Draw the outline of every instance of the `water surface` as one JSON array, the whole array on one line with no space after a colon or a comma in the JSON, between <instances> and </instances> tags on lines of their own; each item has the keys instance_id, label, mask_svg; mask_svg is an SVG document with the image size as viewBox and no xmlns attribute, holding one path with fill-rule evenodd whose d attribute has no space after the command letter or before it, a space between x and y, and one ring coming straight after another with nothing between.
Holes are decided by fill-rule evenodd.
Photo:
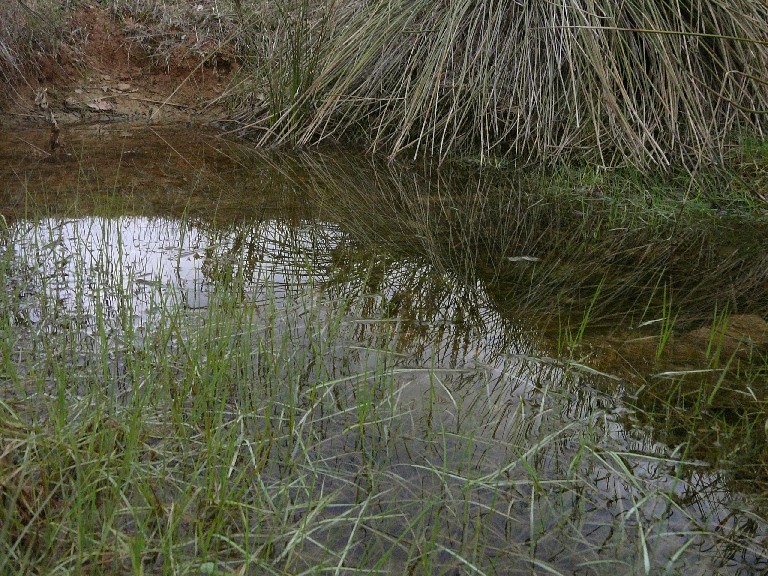
<instances>
[{"instance_id":1,"label":"water surface","mask_svg":"<svg viewBox=\"0 0 768 576\"><path fill-rule=\"evenodd\" d=\"M384 163L332 149L305 155L255 151L201 133L141 128L94 132L84 127L70 135L70 156L54 163L37 157L18 140L3 139L5 287L19 297L2 303L10 325L34 333L77 333L67 345L68 370L87 371L93 357L110 354L110 379L129 390L131 357L138 350L151 354L170 317L175 319L171 350L193 349L194 340L237 317L240 329L221 335L246 359L237 364L240 386L256 390L274 370L285 389L253 392L281 405L300 400L312 425L312 447L294 469L268 459L261 472L264 483L287 484L308 474L318 488L311 502L328 495L334 503L313 515L311 536L276 557L297 569L327 562L330 549L353 543L343 567L406 572L413 557L401 540L415 531L431 534L430 566L433 573L692 574L757 574L768 570L765 488L765 372L768 337L760 322L768 316L768 259L761 238L768 228L762 221L730 214L714 222L659 211L655 220L644 221L607 196L585 198L538 188L523 176L454 168L440 170ZM233 400L232 413L257 429L271 418L257 401L248 407ZM722 338L722 358L712 353L711 324L738 317L741 329ZM728 437L726 423L752 421L752 437ZM361 396L370 395L370 413L360 416ZM367 519L350 524L341 521L351 514ZM685 419L690 410L700 410L701 418Z\"/></svg>"}]
</instances>

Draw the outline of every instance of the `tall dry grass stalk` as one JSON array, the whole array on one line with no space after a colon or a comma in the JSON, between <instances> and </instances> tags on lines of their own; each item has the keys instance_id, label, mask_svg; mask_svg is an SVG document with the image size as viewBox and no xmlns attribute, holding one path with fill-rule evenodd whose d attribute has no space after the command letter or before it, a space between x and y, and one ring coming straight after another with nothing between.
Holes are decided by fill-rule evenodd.
<instances>
[{"instance_id":1,"label":"tall dry grass stalk","mask_svg":"<svg viewBox=\"0 0 768 576\"><path fill-rule=\"evenodd\" d=\"M261 143L308 143L332 137L363 139L374 149L394 154L445 156L461 154L511 157L556 162L573 157L607 165L630 163L637 166L704 163L719 160L723 147L747 134L764 134L768 101L768 4L751 1L666 0L517 2L465 0L374 0L365 3L349 1L336 6L332 36L320 36L323 45L310 47L313 54L322 53L304 73L312 77L278 114L271 114ZM266 128L262 117L252 116L253 127ZM290 43L282 57L293 59Z\"/></svg>"}]
</instances>

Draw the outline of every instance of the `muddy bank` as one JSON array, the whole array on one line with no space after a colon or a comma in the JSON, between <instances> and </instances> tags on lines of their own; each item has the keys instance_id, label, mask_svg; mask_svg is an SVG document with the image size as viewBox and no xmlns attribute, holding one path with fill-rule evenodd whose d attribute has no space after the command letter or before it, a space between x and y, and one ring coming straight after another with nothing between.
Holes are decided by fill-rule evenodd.
<instances>
[{"instance_id":1,"label":"muddy bank","mask_svg":"<svg viewBox=\"0 0 768 576\"><path fill-rule=\"evenodd\" d=\"M160 62L130 32L139 25L127 18L120 22L106 10L95 6L85 6L72 13L67 25L69 32L56 53L42 62L36 72L23 77L0 96L0 126L15 128L52 125L52 119L61 126L121 121L155 123L181 123L208 124L222 117L224 110L217 103L238 67L234 57L223 47L209 46L206 53L184 41L186 35L172 30L165 33L179 35L179 45Z\"/></svg>"}]
</instances>

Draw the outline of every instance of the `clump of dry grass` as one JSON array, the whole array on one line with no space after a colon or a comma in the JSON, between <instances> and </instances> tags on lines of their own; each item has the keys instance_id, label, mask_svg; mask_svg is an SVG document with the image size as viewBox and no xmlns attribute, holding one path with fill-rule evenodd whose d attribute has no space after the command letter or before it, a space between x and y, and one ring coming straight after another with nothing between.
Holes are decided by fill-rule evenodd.
<instances>
[{"instance_id":1,"label":"clump of dry grass","mask_svg":"<svg viewBox=\"0 0 768 576\"><path fill-rule=\"evenodd\" d=\"M53 0L11 0L0 3L0 77L3 87L0 92L26 81L28 75L39 70L39 66L45 59L52 60L56 53L61 39L65 21L62 15L69 7L70 2L57 2Z\"/></svg>"},{"instance_id":2,"label":"clump of dry grass","mask_svg":"<svg viewBox=\"0 0 768 576\"><path fill-rule=\"evenodd\" d=\"M376 149L392 154L447 156L458 154L516 157L554 162L575 157L598 163L667 166L674 163L695 164L719 159L723 146L747 134L763 134L768 106L768 4L746 0L727 2L632 0L628 2L597 0L586 5L568 2L480 2L476 0L378 0L366 3L344 2L335 4L333 35L310 47L323 55L301 71L312 79L279 113L265 118L252 115L254 127L265 128L262 143L289 142L308 143L330 137L362 138ZM296 58L291 45L284 46L283 59Z\"/></svg>"}]
</instances>

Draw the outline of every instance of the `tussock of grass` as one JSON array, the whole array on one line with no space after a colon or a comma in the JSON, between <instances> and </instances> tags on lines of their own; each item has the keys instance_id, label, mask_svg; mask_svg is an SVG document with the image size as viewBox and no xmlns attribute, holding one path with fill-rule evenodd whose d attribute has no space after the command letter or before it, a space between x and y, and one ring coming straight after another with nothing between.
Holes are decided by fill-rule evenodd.
<instances>
[{"instance_id":1,"label":"tussock of grass","mask_svg":"<svg viewBox=\"0 0 768 576\"><path fill-rule=\"evenodd\" d=\"M744 134L763 134L768 106L768 8L764 3L742 0L727 3L634 1L621 3L603 0L591 4L479 2L475 0L376 1L334 3L329 35L295 31L288 42L278 35L272 57L262 59L255 55L250 77L263 87L254 89L275 104L268 115L244 109L241 118L262 132L262 143L287 142L308 143L328 138L359 139L388 154L445 157L458 154L535 159L551 163L574 157L605 165L625 164L662 166L718 162L725 145ZM285 67L292 62L291 100L276 98L274 87L258 82L262 73L276 62ZM277 2L291 14L304 13L311 2Z\"/></svg>"},{"instance_id":2,"label":"tussock of grass","mask_svg":"<svg viewBox=\"0 0 768 576\"><path fill-rule=\"evenodd\" d=\"M193 3L174 0L111 0L106 4L123 23L125 35L157 64L193 69L199 65L243 69L227 95L236 110L232 117L237 130L267 144L303 145L333 138L364 145L392 156L475 157L484 162L535 160L551 164L576 159L596 164L694 168L724 161L728 146L764 136L768 106L768 7L762 2L743 0L727 3L600 0L586 7L573 3L511 3L468 0L352 1L280 0L270 3L229 1ZM52 60L67 23L66 12L81 3L25 2L18 0L0 6L0 76L11 86L45 59Z\"/></svg>"}]
</instances>

